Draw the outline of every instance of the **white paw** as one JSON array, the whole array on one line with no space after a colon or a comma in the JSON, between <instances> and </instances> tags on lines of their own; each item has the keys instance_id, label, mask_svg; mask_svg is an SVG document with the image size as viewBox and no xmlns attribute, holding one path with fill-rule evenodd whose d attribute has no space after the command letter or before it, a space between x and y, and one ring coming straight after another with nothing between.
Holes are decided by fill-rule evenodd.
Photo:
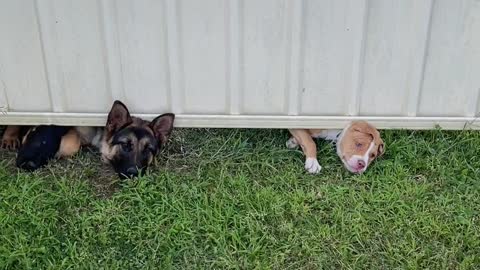
<instances>
[{"instance_id":1,"label":"white paw","mask_svg":"<svg viewBox=\"0 0 480 270\"><path fill-rule=\"evenodd\" d=\"M292 137L288 140L287 140L286 144L287 148L292 149L294 149L298 147L298 144L295 138L293 137Z\"/></svg>"},{"instance_id":2,"label":"white paw","mask_svg":"<svg viewBox=\"0 0 480 270\"><path fill-rule=\"evenodd\" d=\"M316 174L320 172L322 168L318 162L317 159L313 158L307 158L305 162L305 168L309 173Z\"/></svg>"}]
</instances>

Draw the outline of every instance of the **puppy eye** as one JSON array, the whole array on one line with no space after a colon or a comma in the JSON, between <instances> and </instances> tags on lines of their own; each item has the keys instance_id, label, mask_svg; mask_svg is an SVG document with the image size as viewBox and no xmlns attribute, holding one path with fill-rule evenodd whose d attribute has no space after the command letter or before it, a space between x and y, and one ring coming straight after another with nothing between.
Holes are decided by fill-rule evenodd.
<instances>
[{"instance_id":1,"label":"puppy eye","mask_svg":"<svg viewBox=\"0 0 480 270\"><path fill-rule=\"evenodd\" d=\"M129 152L131 149L130 145L128 144L130 143L121 143L122 150L126 152Z\"/></svg>"},{"instance_id":2,"label":"puppy eye","mask_svg":"<svg viewBox=\"0 0 480 270\"><path fill-rule=\"evenodd\" d=\"M373 153L371 154L370 155L370 156L372 159L375 158L376 155Z\"/></svg>"},{"instance_id":3,"label":"puppy eye","mask_svg":"<svg viewBox=\"0 0 480 270\"><path fill-rule=\"evenodd\" d=\"M145 152L149 152L154 153L155 152L155 148L153 146L147 145L149 146L145 146L144 150Z\"/></svg>"},{"instance_id":4,"label":"puppy eye","mask_svg":"<svg viewBox=\"0 0 480 270\"><path fill-rule=\"evenodd\" d=\"M361 143L357 143L355 144L357 148L360 148L364 145Z\"/></svg>"}]
</instances>

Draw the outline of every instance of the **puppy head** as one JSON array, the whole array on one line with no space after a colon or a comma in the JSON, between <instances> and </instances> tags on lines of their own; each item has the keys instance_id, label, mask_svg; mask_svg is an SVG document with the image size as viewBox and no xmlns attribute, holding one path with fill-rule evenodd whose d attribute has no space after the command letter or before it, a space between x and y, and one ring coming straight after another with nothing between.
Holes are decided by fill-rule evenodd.
<instances>
[{"instance_id":1,"label":"puppy head","mask_svg":"<svg viewBox=\"0 0 480 270\"><path fill-rule=\"evenodd\" d=\"M54 126L38 126L30 129L23 138L22 145L18 151L16 161L16 166L29 171L33 171L46 165L50 159L54 158L60 146L62 136L66 134L70 127Z\"/></svg>"},{"instance_id":2,"label":"puppy head","mask_svg":"<svg viewBox=\"0 0 480 270\"><path fill-rule=\"evenodd\" d=\"M384 153L385 149L384 143L380 136L380 134L376 128L364 121L354 121L344 129L340 138L337 144L337 153L347 170L353 173L361 173L365 172L371 162Z\"/></svg>"},{"instance_id":3,"label":"puppy head","mask_svg":"<svg viewBox=\"0 0 480 270\"><path fill-rule=\"evenodd\" d=\"M115 101L108 116L106 127L106 140L102 148L102 159L112 165L116 173L122 178L130 178L143 174L152 161L155 155L166 142L173 128L174 114L169 113L158 116L151 122L145 121L131 116L126 106L119 101Z\"/></svg>"}]
</instances>

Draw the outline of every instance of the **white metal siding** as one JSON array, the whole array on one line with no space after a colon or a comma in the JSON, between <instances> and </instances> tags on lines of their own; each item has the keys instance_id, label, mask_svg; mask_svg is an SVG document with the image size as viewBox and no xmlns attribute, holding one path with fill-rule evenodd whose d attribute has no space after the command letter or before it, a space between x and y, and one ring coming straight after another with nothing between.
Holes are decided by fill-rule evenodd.
<instances>
[{"instance_id":1,"label":"white metal siding","mask_svg":"<svg viewBox=\"0 0 480 270\"><path fill-rule=\"evenodd\" d=\"M366 119L383 128L432 128L436 123L448 129L480 128L477 118L480 108L480 0L471 0L201 0L0 0L0 105L4 113L0 115L0 124L48 124L102 125L113 100L123 100L132 112L147 118L169 111L177 113L177 127L340 127L352 119Z\"/></svg>"}]
</instances>

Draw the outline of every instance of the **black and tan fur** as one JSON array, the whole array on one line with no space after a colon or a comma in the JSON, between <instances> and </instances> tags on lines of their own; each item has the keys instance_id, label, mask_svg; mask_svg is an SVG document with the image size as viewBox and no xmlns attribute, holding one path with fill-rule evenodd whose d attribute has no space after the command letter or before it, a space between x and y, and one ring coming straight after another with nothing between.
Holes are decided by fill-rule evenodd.
<instances>
[{"instance_id":1,"label":"black and tan fur","mask_svg":"<svg viewBox=\"0 0 480 270\"><path fill-rule=\"evenodd\" d=\"M128 178L137 176L145 172L148 167L152 162L155 156L166 143L172 131L175 115L171 113L162 114L150 122L131 116L126 106L121 101L115 101L108 115L106 126L104 128L78 127L77 131L80 135L83 144L91 144L99 149L104 162L110 164L121 178Z\"/></svg>"},{"instance_id":2,"label":"black and tan fur","mask_svg":"<svg viewBox=\"0 0 480 270\"><path fill-rule=\"evenodd\" d=\"M75 154L78 150L80 146L79 138L78 134L74 128L70 127L50 125L42 125L38 126L8 126L3 135L0 147L12 150L18 149L16 160L16 166L26 170L32 171L42 167L48 163L48 161L56 157L58 158L67 157Z\"/></svg>"},{"instance_id":3,"label":"black and tan fur","mask_svg":"<svg viewBox=\"0 0 480 270\"><path fill-rule=\"evenodd\" d=\"M37 134L31 143L29 132L23 137L23 144L20 135L22 129L18 126L8 126L2 139L2 147L12 149L22 147L28 150L20 156L28 156L28 160L20 162L27 165L34 157L43 156L48 152L48 159L53 155L57 157L66 157L71 156L78 152L81 146L91 145L99 149L103 161L111 165L121 178L135 177L144 173L153 160L155 156L166 143L172 131L175 115L171 113L162 114L150 122L131 116L126 106L121 101L115 101L110 111L104 128L90 127L73 127L63 134L59 134L60 130L50 128L41 130L41 134ZM45 134L50 132L49 143L58 144L58 150L52 154L51 146L48 151L43 151L44 146L36 143L37 138L43 138ZM34 127L28 130L33 131Z\"/></svg>"}]
</instances>

